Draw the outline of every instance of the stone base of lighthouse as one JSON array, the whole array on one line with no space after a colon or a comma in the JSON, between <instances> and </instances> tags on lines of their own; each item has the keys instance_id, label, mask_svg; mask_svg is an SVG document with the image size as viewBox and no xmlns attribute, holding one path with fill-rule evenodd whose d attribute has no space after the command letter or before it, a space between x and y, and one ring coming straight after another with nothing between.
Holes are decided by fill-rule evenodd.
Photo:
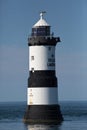
<instances>
[{"instance_id":1,"label":"stone base of lighthouse","mask_svg":"<svg viewBox=\"0 0 87 130\"><path fill-rule=\"evenodd\" d=\"M58 124L62 122L63 120L63 118L60 110L60 106L58 105L28 105L26 112L24 116L24 121L25 123L36 124L34 123L39 124Z\"/></svg>"}]
</instances>

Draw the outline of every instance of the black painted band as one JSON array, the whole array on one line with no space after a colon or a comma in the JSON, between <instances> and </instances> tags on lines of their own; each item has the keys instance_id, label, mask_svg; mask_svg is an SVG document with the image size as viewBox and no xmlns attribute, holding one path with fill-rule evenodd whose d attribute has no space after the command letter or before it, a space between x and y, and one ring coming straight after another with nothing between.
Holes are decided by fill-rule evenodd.
<instances>
[{"instance_id":1,"label":"black painted band","mask_svg":"<svg viewBox=\"0 0 87 130\"><path fill-rule=\"evenodd\" d=\"M34 72L30 72L30 77L28 79L28 87L57 87L57 79L55 75L55 71L36 71Z\"/></svg>"},{"instance_id":2,"label":"black painted band","mask_svg":"<svg viewBox=\"0 0 87 130\"><path fill-rule=\"evenodd\" d=\"M44 76L42 77L51 76L49 77L53 76L51 77L55 76L55 70L35 70L34 72L30 71L29 72L30 76L36 76L34 77L39 76Z\"/></svg>"},{"instance_id":3,"label":"black painted band","mask_svg":"<svg viewBox=\"0 0 87 130\"><path fill-rule=\"evenodd\" d=\"M39 124L41 122L46 123L50 121L53 122L51 121L55 122L55 121L59 122L60 120L60 122L64 120L63 119L60 109L60 106L58 105L29 105L27 108L27 110L24 116L25 123L26 122L28 122L33 123L31 122L35 123L33 122L37 123L39 120Z\"/></svg>"}]
</instances>

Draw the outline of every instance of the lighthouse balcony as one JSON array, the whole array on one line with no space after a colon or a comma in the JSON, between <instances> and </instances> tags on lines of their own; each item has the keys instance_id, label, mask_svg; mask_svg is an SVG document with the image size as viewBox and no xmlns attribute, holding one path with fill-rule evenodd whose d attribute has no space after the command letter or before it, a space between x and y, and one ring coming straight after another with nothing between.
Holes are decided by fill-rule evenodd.
<instances>
[{"instance_id":1,"label":"lighthouse balcony","mask_svg":"<svg viewBox=\"0 0 87 130\"><path fill-rule=\"evenodd\" d=\"M58 43L56 42L60 42L60 37L54 37L51 35L49 36L30 36L28 39L28 44L29 46L42 45L52 45L54 46Z\"/></svg>"}]
</instances>

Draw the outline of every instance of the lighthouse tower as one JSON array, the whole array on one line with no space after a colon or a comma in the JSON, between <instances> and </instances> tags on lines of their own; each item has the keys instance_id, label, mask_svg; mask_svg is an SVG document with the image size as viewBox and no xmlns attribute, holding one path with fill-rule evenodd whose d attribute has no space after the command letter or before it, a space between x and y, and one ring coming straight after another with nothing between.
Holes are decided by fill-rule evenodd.
<instances>
[{"instance_id":1,"label":"lighthouse tower","mask_svg":"<svg viewBox=\"0 0 87 130\"><path fill-rule=\"evenodd\" d=\"M60 42L60 38L58 37L54 37L53 34L50 33L50 26L45 20L43 17L43 16L45 12L41 12L39 21L34 25L33 24L31 36L28 38L29 54L29 71L30 75L28 79L27 99L27 109L24 116L24 122L33 123L54 123L58 123L62 121L63 119L62 115L61 114L60 107L58 104L58 88L56 75L55 68L55 49L57 42Z\"/></svg>"}]
</instances>

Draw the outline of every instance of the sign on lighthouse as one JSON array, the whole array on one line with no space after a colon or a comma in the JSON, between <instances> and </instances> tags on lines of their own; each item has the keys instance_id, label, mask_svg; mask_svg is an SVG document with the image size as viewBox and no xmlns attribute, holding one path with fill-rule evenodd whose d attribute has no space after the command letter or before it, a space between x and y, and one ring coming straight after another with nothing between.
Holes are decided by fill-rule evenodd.
<instances>
[{"instance_id":1,"label":"sign on lighthouse","mask_svg":"<svg viewBox=\"0 0 87 130\"><path fill-rule=\"evenodd\" d=\"M55 60L55 48L57 43L60 42L60 38L58 37L54 37L53 34L50 33L50 26L45 20L43 17L43 16L45 12L41 12L39 21L34 25L33 24L31 36L28 38L29 54L29 70L30 76L28 79L27 98L27 109L24 116L24 122L31 123L53 123L58 123L62 121L63 121L63 119L58 102L58 87L56 75Z\"/></svg>"}]
</instances>

